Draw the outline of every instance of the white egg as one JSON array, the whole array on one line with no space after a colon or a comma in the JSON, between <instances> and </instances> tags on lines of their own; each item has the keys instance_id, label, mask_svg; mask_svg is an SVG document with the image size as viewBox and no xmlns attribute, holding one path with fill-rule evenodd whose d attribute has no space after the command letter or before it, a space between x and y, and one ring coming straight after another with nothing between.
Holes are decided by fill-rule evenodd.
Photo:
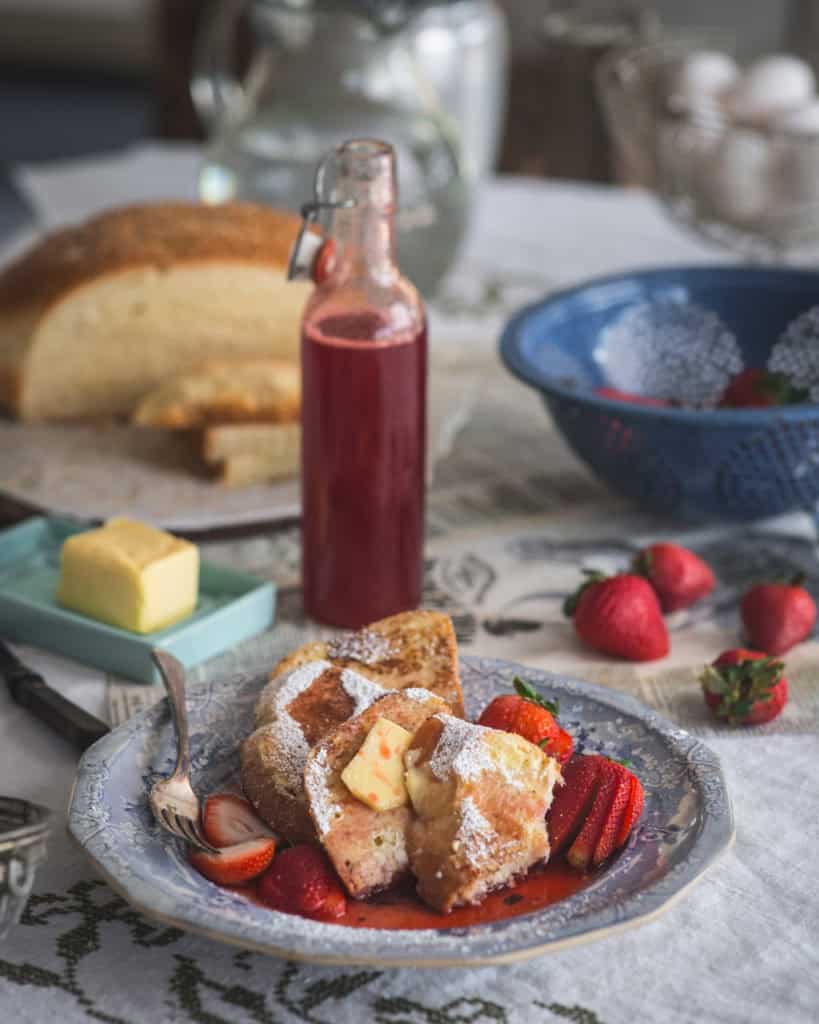
<instances>
[{"instance_id":1,"label":"white egg","mask_svg":"<svg viewBox=\"0 0 819 1024\"><path fill-rule=\"evenodd\" d=\"M793 153L787 163L782 167L778 182L778 201L788 207L801 209L803 218L809 218L814 221L819 217L819 149L813 151ZM808 224L802 223L802 229L806 228Z\"/></svg>"},{"instance_id":2,"label":"white egg","mask_svg":"<svg viewBox=\"0 0 819 1024\"><path fill-rule=\"evenodd\" d=\"M733 90L730 101L734 116L742 120L753 122L763 122L781 112L804 105L811 100L815 90L815 76L809 65L800 59L789 55L773 55L754 62L745 72Z\"/></svg>"},{"instance_id":3,"label":"white egg","mask_svg":"<svg viewBox=\"0 0 819 1024\"><path fill-rule=\"evenodd\" d=\"M737 64L729 55L714 51L699 51L691 54L685 58L673 77L671 88L671 94L689 103L695 102L702 97L716 99L735 86L740 77L740 70Z\"/></svg>"},{"instance_id":4,"label":"white egg","mask_svg":"<svg viewBox=\"0 0 819 1024\"><path fill-rule=\"evenodd\" d=\"M700 166L700 189L714 216L731 223L744 224L757 220L765 213L770 198L771 148L765 138L754 132L737 129L727 133L715 150L704 159Z\"/></svg>"},{"instance_id":5,"label":"white egg","mask_svg":"<svg viewBox=\"0 0 819 1024\"><path fill-rule=\"evenodd\" d=\"M813 100L805 105L776 115L770 122L770 127L776 130L796 135L810 135L819 134L819 100Z\"/></svg>"}]
</instances>

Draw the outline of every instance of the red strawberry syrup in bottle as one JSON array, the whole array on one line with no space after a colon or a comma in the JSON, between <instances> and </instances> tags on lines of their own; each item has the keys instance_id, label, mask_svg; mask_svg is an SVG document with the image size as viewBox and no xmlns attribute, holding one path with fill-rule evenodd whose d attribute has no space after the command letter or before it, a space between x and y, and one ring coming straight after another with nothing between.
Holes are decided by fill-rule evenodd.
<instances>
[{"instance_id":1,"label":"red strawberry syrup in bottle","mask_svg":"<svg viewBox=\"0 0 819 1024\"><path fill-rule=\"evenodd\" d=\"M329 625L350 629L419 605L423 573L427 348L425 314L416 290L399 272L395 262L394 223L396 203L395 158L391 147L376 140L352 140L335 151L336 172L334 213L330 234L334 244L332 265L323 275L305 309L302 337L302 484L303 586L305 610L310 617Z\"/></svg>"}]
</instances>

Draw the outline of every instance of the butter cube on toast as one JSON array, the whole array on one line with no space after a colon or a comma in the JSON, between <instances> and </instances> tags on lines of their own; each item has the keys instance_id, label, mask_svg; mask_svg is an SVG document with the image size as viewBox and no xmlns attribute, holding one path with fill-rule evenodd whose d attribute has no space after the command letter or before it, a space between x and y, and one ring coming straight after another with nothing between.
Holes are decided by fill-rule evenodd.
<instances>
[{"instance_id":1,"label":"butter cube on toast","mask_svg":"<svg viewBox=\"0 0 819 1024\"><path fill-rule=\"evenodd\" d=\"M411 688L401 692L390 692L376 700L368 709L339 726L310 751L305 772L305 786L309 808L321 842L342 881L352 897L363 898L374 892L388 888L408 872L407 838L412 812L408 804L377 811L353 795L342 780L342 774L355 757L379 719L385 719L413 735L430 715L449 711L447 705L438 697L424 690Z\"/></svg>"},{"instance_id":2,"label":"butter cube on toast","mask_svg":"<svg viewBox=\"0 0 819 1024\"><path fill-rule=\"evenodd\" d=\"M356 754L341 774L341 779L353 795L375 811L391 810L408 804L408 797L404 779L404 754L413 739L411 733L385 718L379 718L373 726Z\"/></svg>"}]
</instances>

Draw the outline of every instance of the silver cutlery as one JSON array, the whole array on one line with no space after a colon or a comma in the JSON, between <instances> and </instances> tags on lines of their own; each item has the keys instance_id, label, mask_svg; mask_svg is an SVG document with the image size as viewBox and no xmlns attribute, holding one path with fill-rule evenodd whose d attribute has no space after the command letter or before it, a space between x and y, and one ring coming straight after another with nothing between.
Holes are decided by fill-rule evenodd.
<instances>
[{"instance_id":1,"label":"silver cutlery","mask_svg":"<svg viewBox=\"0 0 819 1024\"><path fill-rule=\"evenodd\" d=\"M177 738L177 759L175 769L171 776L154 784L149 797L151 809L158 823L169 832L201 850L212 853L221 852L206 841L200 825L200 804L190 782L190 758L188 725L185 692L185 676L184 667L172 654L155 648L152 657L159 670L167 692Z\"/></svg>"},{"instance_id":2,"label":"silver cutlery","mask_svg":"<svg viewBox=\"0 0 819 1024\"><path fill-rule=\"evenodd\" d=\"M7 645L0 640L0 680L5 680L12 699L18 704L28 709L32 715L51 727L81 750L86 749L110 731L108 725L71 702L65 697L47 685L42 676L27 667ZM3 872L0 868L0 881Z\"/></svg>"}]
</instances>

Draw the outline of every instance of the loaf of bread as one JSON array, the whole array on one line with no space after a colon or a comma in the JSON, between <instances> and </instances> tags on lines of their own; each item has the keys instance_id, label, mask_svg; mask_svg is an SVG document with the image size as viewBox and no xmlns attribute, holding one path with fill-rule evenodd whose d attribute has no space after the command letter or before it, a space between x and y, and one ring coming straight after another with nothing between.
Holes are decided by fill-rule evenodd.
<instances>
[{"instance_id":1,"label":"loaf of bread","mask_svg":"<svg viewBox=\"0 0 819 1024\"><path fill-rule=\"evenodd\" d=\"M162 382L207 360L258 357L297 358L299 322L310 284L286 282L286 264L299 224L297 216L257 205L234 203L211 207L197 204L160 203L122 208L98 216L84 224L51 234L0 273L0 404L24 420L85 418L132 411L143 395Z\"/></svg>"}]
</instances>

